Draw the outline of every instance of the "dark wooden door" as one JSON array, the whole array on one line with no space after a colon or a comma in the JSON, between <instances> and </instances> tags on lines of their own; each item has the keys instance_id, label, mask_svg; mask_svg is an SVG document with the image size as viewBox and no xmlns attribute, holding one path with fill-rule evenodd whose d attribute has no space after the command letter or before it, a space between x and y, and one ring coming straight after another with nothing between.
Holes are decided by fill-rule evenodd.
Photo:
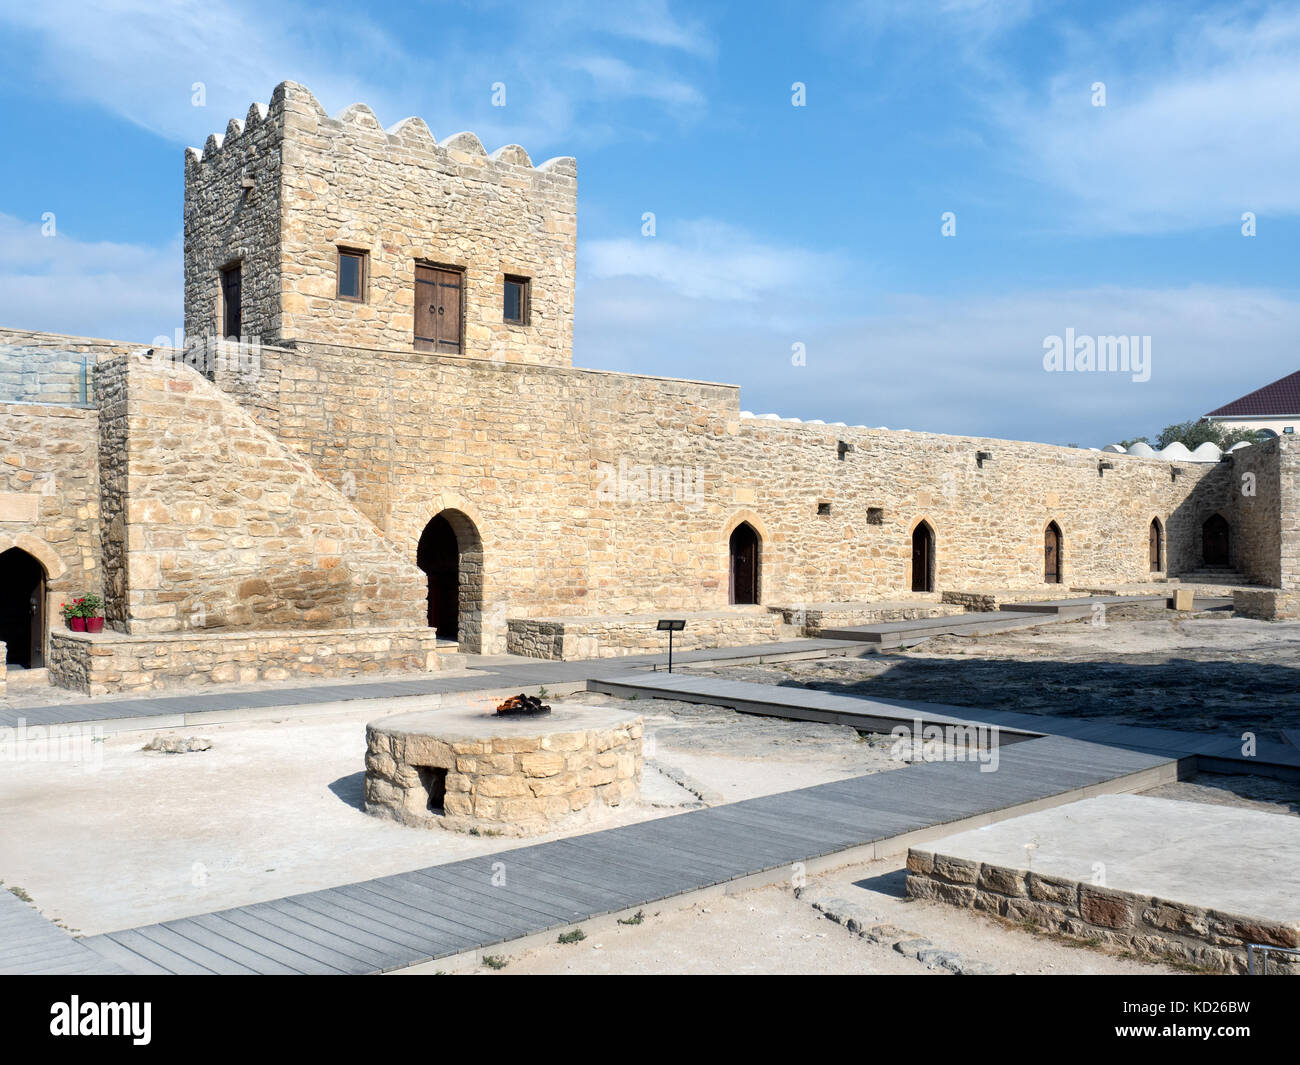
<instances>
[{"instance_id":1,"label":"dark wooden door","mask_svg":"<svg viewBox=\"0 0 1300 1065\"><path fill-rule=\"evenodd\" d=\"M30 639L29 662L32 669L44 667L43 653L45 626L45 606L46 594L44 574L40 573L29 598L30 622Z\"/></svg>"},{"instance_id":2,"label":"dark wooden door","mask_svg":"<svg viewBox=\"0 0 1300 1065\"><path fill-rule=\"evenodd\" d=\"M928 592L933 591L934 549L933 532L927 524L922 523L913 531L912 546L912 576L911 587L913 591Z\"/></svg>"},{"instance_id":3,"label":"dark wooden door","mask_svg":"<svg viewBox=\"0 0 1300 1065\"><path fill-rule=\"evenodd\" d=\"M1154 520L1150 525L1149 542L1150 572L1157 572L1161 570L1160 528Z\"/></svg>"},{"instance_id":4,"label":"dark wooden door","mask_svg":"<svg viewBox=\"0 0 1300 1065\"><path fill-rule=\"evenodd\" d=\"M1229 544L1230 530L1228 522L1221 515L1215 514L1203 524L1203 563L1208 566L1228 566L1230 557Z\"/></svg>"},{"instance_id":5,"label":"dark wooden door","mask_svg":"<svg viewBox=\"0 0 1300 1065\"><path fill-rule=\"evenodd\" d=\"M759 600L759 541L756 531L746 523L742 523L733 532L730 539L731 604L757 604Z\"/></svg>"},{"instance_id":6,"label":"dark wooden door","mask_svg":"<svg viewBox=\"0 0 1300 1065\"><path fill-rule=\"evenodd\" d=\"M1045 532L1044 551L1044 582L1049 583L1061 583L1061 538L1059 530L1054 523L1048 526Z\"/></svg>"},{"instance_id":7,"label":"dark wooden door","mask_svg":"<svg viewBox=\"0 0 1300 1065\"><path fill-rule=\"evenodd\" d=\"M417 264L415 286L415 347L419 350L433 351L443 353L460 353L462 349L462 274L457 271Z\"/></svg>"}]
</instances>

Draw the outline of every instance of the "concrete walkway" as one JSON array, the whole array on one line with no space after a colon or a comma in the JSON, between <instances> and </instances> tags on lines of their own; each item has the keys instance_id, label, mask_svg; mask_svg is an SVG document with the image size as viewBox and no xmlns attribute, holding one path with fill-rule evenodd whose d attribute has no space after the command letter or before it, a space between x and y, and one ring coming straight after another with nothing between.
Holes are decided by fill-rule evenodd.
<instances>
[{"instance_id":1,"label":"concrete walkway","mask_svg":"<svg viewBox=\"0 0 1300 1065\"><path fill-rule=\"evenodd\" d=\"M76 939L45 918L32 906L7 890L0 888L0 975L76 975L97 973L124 974L125 970L88 948L84 941Z\"/></svg>"}]
</instances>

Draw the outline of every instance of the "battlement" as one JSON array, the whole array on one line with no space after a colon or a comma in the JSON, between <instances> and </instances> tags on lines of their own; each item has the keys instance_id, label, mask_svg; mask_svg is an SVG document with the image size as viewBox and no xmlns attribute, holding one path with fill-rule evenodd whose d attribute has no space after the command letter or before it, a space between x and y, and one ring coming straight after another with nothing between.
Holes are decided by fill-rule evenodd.
<instances>
[{"instance_id":1,"label":"battlement","mask_svg":"<svg viewBox=\"0 0 1300 1065\"><path fill-rule=\"evenodd\" d=\"M331 117L308 89L291 81L278 84L268 105L254 104L243 121L231 118L224 134L210 134L202 150L190 147L185 154L186 331L192 335L239 333L277 344L314 341L557 365L570 364L576 240L576 162L571 156L554 157L535 167L523 146L508 143L489 154L477 135L466 130L438 142L423 119L409 116L386 129L369 106L357 102Z\"/></svg>"}]
</instances>

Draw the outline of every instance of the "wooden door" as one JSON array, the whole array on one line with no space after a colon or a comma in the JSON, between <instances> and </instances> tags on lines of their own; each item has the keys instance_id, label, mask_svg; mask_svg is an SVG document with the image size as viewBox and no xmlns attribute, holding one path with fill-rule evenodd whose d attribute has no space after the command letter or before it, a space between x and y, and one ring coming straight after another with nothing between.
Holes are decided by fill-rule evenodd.
<instances>
[{"instance_id":1,"label":"wooden door","mask_svg":"<svg viewBox=\"0 0 1300 1065\"><path fill-rule=\"evenodd\" d=\"M733 532L730 539L731 604L757 604L759 600L759 541L756 531L746 523L742 523Z\"/></svg>"},{"instance_id":2,"label":"wooden door","mask_svg":"<svg viewBox=\"0 0 1300 1065\"><path fill-rule=\"evenodd\" d=\"M36 669L44 666L44 648L46 593L44 574L40 573L29 598L30 622L30 639L29 662L30 668Z\"/></svg>"},{"instance_id":3,"label":"wooden door","mask_svg":"<svg viewBox=\"0 0 1300 1065\"><path fill-rule=\"evenodd\" d=\"M463 277L459 271L417 264L415 284L415 347L420 350L448 353L460 353L462 349L462 299Z\"/></svg>"},{"instance_id":4,"label":"wooden door","mask_svg":"<svg viewBox=\"0 0 1300 1065\"><path fill-rule=\"evenodd\" d=\"M1228 566L1230 556L1229 543L1230 531L1228 522L1221 515L1215 514L1203 524L1203 563L1208 566Z\"/></svg>"},{"instance_id":5,"label":"wooden door","mask_svg":"<svg viewBox=\"0 0 1300 1065\"><path fill-rule=\"evenodd\" d=\"M1161 570L1160 528L1157 522L1153 521L1150 526L1149 543L1150 571L1157 572Z\"/></svg>"},{"instance_id":6,"label":"wooden door","mask_svg":"<svg viewBox=\"0 0 1300 1065\"><path fill-rule=\"evenodd\" d=\"M1061 583L1061 538L1059 528L1052 522L1045 531L1044 552L1044 582L1049 583Z\"/></svg>"},{"instance_id":7,"label":"wooden door","mask_svg":"<svg viewBox=\"0 0 1300 1065\"><path fill-rule=\"evenodd\" d=\"M927 524L923 522L913 531L912 544L912 576L911 587L913 591L926 592L933 591L934 548L933 532Z\"/></svg>"}]
</instances>

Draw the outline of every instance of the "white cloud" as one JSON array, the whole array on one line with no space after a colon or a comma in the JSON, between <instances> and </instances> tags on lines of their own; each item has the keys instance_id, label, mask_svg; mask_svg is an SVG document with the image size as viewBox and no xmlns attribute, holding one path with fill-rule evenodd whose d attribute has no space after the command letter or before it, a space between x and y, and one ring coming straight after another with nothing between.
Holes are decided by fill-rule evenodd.
<instances>
[{"instance_id":1,"label":"white cloud","mask_svg":"<svg viewBox=\"0 0 1300 1065\"><path fill-rule=\"evenodd\" d=\"M171 335L183 325L182 247L179 239L164 247L106 242L86 242L56 230L56 236L43 236L39 225L26 224L6 215L0 215L0 322L8 327L146 343L161 335Z\"/></svg>"},{"instance_id":2,"label":"white cloud","mask_svg":"<svg viewBox=\"0 0 1300 1065\"><path fill-rule=\"evenodd\" d=\"M1008 102L989 102L1018 147L1027 172L1056 186L1074 202L1079 223L1123 233L1238 224L1242 212L1300 214L1300 137L1293 132L1300 126L1300 11L1269 9L1255 18L1222 13L1175 23L1178 13L1126 20L1093 37L1075 40L1068 68L1054 78L1045 96L1022 95ZM1168 41L1169 58L1165 62L1147 60L1144 42ZM1095 80L1107 83L1107 106L1091 107L1090 86Z\"/></svg>"},{"instance_id":3,"label":"white cloud","mask_svg":"<svg viewBox=\"0 0 1300 1065\"><path fill-rule=\"evenodd\" d=\"M925 295L894 297L884 308L831 318L810 294L788 294L779 319L762 303L750 305L690 294L657 277L652 268L639 278L624 275L591 281L579 290L575 364L725 381L742 385L742 408L791 416L941 432L1099 446L1187 420L1295 369L1294 338L1300 330L1300 298L1268 290L1209 286L1151 289L1103 287L947 299ZM1120 373L1047 373L1043 368L1044 339L1071 329L1090 336L1151 335L1153 373L1144 384ZM804 343L807 365L791 365L791 344Z\"/></svg>"},{"instance_id":4,"label":"white cloud","mask_svg":"<svg viewBox=\"0 0 1300 1065\"><path fill-rule=\"evenodd\" d=\"M368 103L388 126L420 107L432 109L424 116L437 137L472 127L490 148L515 140L534 150L557 145L569 152L577 139L613 136L613 126L579 121L611 95L647 99L674 112L703 99L679 63L695 64L713 55L713 45L698 23L676 19L665 3L648 0L629 9L594 3L572 3L545 15L527 10L489 21L492 36L428 15L428 29L408 38L389 32L363 14L332 13L321 18L309 4L287 0L272 6L246 0L101 0L89 6L72 0L44 0L40 4L9 5L0 11L0 26L28 40L50 90L72 99L91 102L171 140L201 145L209 132L223 132L229 117L243 118L253 101L265 102L273 86L286 78L308 86L331 114L356 101ZM491 107L492 84L506 82L508 108ZM206 107L192 106L192 86L200 81L206 89ZM624 58L609 53L615 46L630 54Z\"/></svg>"},{"instance_id":5,"label":"white cloud","mask_svg":"<svg viewBox=\"0 0 1300 1065\"><path fill-rule=\"evenodd\" d=\"M755 303L782 293L812 293L843 281L844 261L836 254L814 252L759 240L737 226L709 219L672 223L672 232L648 237L583 241L578 258L584 276L596 280L629 277L650 279L687 298L737 303Z\"/></svg>"}]
</instances>

